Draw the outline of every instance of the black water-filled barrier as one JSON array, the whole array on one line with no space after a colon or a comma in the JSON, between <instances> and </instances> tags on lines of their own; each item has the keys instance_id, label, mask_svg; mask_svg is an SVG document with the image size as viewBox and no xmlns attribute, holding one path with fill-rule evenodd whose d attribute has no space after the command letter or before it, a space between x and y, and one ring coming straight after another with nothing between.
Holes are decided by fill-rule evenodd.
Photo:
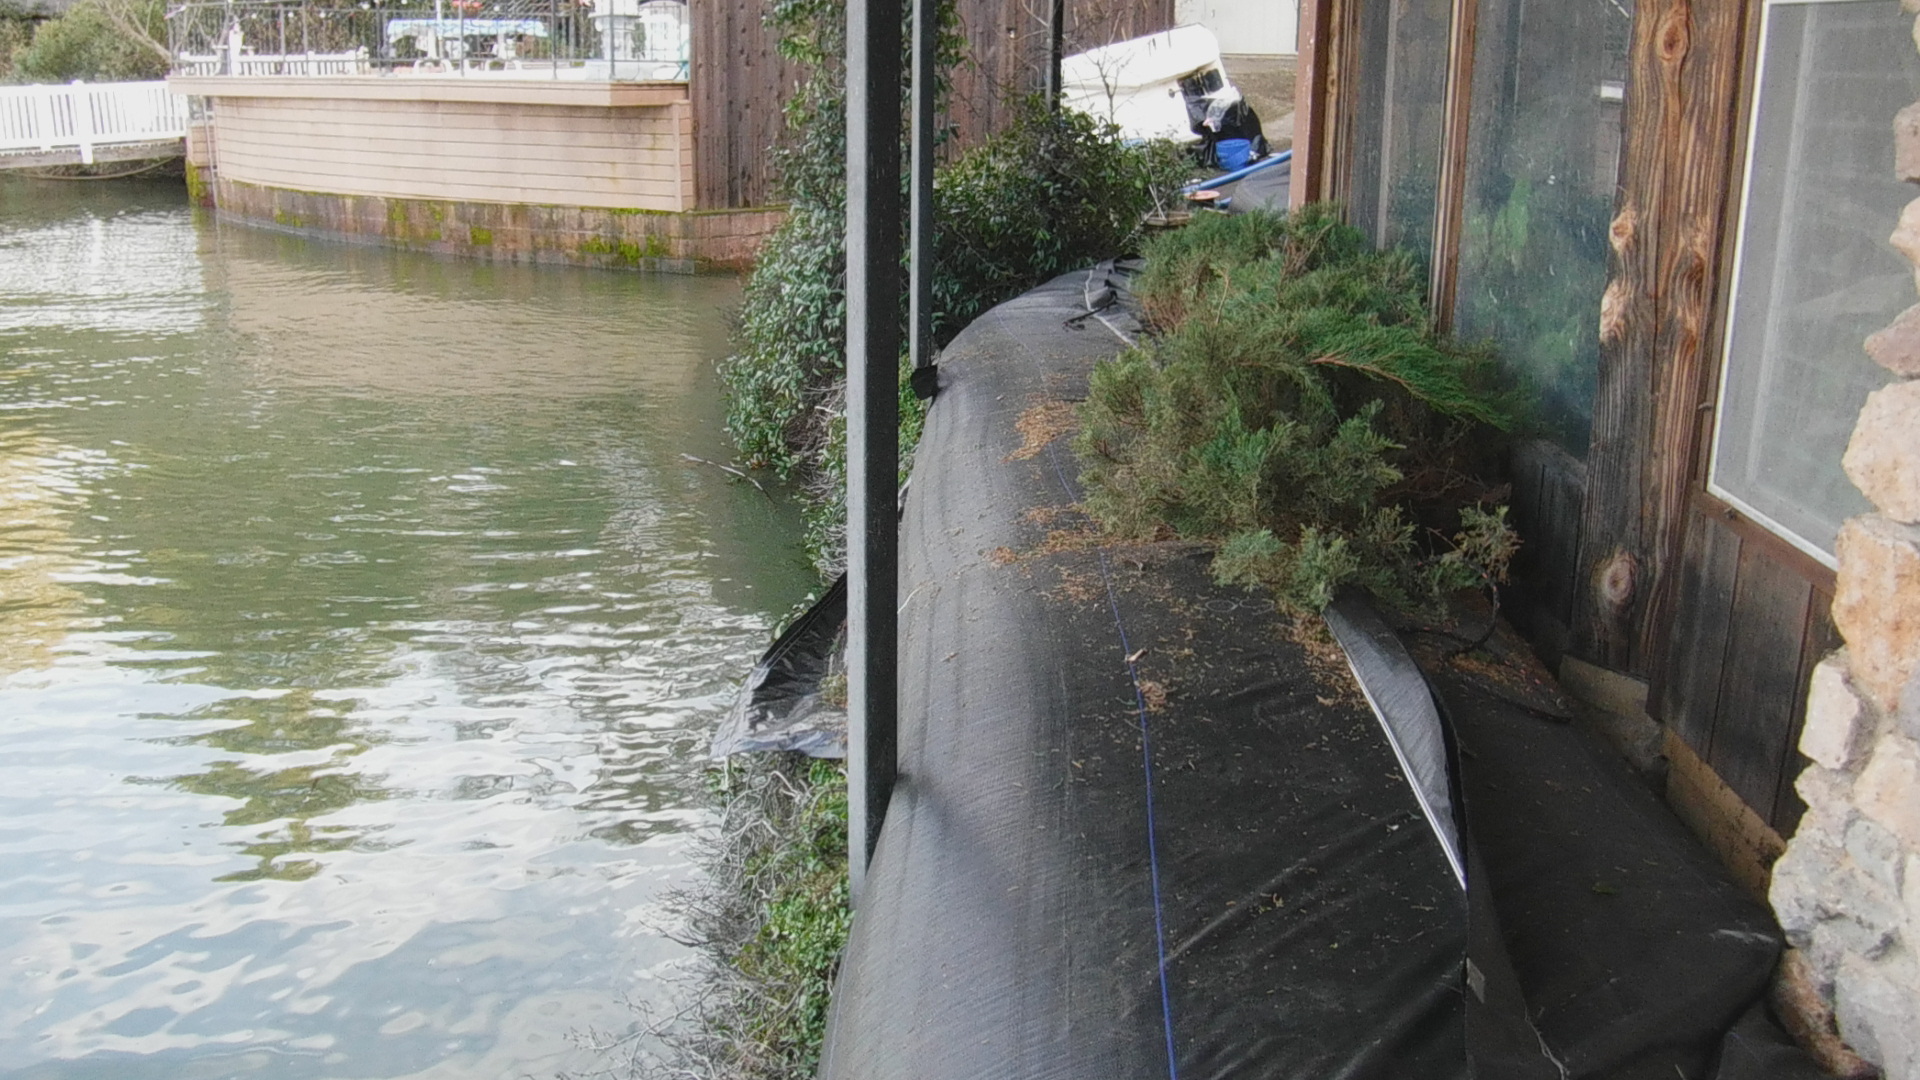
<instances>
[{"instance_id":1,"label":"black water-filled barrier","mask_svg":"<svg viewBox=\"0 0 1920 1080\"><path fill-rule=\"evenodd\" d=\"M1267 597L1211 583L1205 552L1176 543L1116 544L1085 520L1069 436L1090 369L1134 334L1123 273L1111 265L1062 277L984 315L945 350L902 521L900 770L835 989L822 1080L1213 1080L1254 1077L1276 1080L1808 1080L1817 1073L1757 1006L1781 943L1768 911L1742 894L1642 780L1588 730L1443 657L1421 674L1393 630L1363 603L1343 596L1325 634L1278 616Z\"/></svg>"},{"instance_id":2,"label":"black water-filled barrier","mask_svg":"<svg viewBox=\"0 0 1920 1080\"><path fill-rule=\"evenodd\" d=\"M1466 898L1382 731L1330 642L1302 641L1264 598L1211 584L1204 554L1179 544L1117 545L1101 540L1078 511L1077 469L1064 436L1092 364L1122 345L1106 320L1065 326L1103 286L1100 271L1063 277L985 315L941 354L941 389L917 454L902 533L900 772L840 974L821 1075L830 1080L1032 1078L1465 1077Z\"/></svg>"}]
</instances>

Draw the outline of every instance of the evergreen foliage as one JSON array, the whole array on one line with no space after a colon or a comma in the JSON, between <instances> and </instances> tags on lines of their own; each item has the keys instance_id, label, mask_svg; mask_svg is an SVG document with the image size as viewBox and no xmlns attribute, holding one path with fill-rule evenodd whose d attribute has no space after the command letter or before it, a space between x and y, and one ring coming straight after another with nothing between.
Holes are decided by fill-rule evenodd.
<instances>
[{"instance_id":1,"label":"evergreen foliage","mask_svg":"<svg viewBox=\"0 0 1920 1080\"><path fill-rule=\"evenodd\" d=\"M1215 575L1222 582L1269 586L1290 610L1318 611L1342 585L1358 585L1395 604L1423 604L1443 592L1503 577L1514 543L1503 509L1481 509L1501 435L1514 424L1514 402L1496 388L1490 356L1435 335L1423 303L1424 278L1405 254L1374 251L1329 208L1309 207L1289 218L1274 214L1209 215L1151 245L1137 288L1155 334L1094 371L1078 446L1086 465L1088 511L1118 534L1144 539L1169 532L1216 546Z\"/></svg>"}]
</instances>

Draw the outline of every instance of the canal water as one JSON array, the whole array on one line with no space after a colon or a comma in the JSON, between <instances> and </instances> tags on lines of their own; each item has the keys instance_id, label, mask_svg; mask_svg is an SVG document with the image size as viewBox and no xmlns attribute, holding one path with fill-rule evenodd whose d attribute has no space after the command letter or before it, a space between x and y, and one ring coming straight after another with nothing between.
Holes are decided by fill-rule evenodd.
<instances>
[{"instance_id":1,"label":"canal water","mask_svg":"<svg viewBox=\"0 0 1920 1080\"><path fill-rule=\"evenodd\" d=\"M728 280L489 266L319 243L220 225L192 213L178 184L0 181L0 1078L520 1078L590 1070L605 1061L574 1036L631 1031L637 1005L670 1010L688 963L662 893L691 879L690 834L704 822L698 777L706 736L774 622L810 585L790 508L682 455L727 457L714 369L738 287Z\"/></svg>"}]
</instances>

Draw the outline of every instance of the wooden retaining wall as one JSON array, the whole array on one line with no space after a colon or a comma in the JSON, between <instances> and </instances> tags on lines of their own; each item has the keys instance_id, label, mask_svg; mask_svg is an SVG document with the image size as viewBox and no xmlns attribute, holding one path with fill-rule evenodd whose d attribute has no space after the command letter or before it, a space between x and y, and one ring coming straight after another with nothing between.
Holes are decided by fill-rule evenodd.
<instances>
[{"instance_id":1,"label":"wooden retaining wall","mask_svg":"<svg viewBox=\"0 0 1920 1080\"><path fill-rule=\"evenodd\" d=\"M477 85L426 85L427 79L226 79L203 89L196 84L213 80L174 80L190 93L213 91L218 164L225 179L281 189L367 196L671 211L692 209L692 112L680 84L658 86L631 101L612 99L619 89L567 86L499 80Z\"/></svg>"}]
</instances>

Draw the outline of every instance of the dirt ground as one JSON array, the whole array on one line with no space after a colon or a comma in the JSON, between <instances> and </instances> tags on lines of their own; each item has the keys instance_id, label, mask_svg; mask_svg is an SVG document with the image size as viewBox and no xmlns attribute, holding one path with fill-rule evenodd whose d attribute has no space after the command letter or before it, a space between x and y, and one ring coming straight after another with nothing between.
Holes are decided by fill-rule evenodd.
<instances>
[{"instance_id":1,"label":"dirt ground","mask_svg":"<svg viewBox=\"0 0 1920 1080\"><path fill-rule=\"evenodd\" d=\"M1237 87L1262 120L1263 131L1274 151L1291 147L1294 105L1296 58L1289 56L1258 56L1226 54L1221 59L1230 81Z\"/></svg>"}]
</instances>

